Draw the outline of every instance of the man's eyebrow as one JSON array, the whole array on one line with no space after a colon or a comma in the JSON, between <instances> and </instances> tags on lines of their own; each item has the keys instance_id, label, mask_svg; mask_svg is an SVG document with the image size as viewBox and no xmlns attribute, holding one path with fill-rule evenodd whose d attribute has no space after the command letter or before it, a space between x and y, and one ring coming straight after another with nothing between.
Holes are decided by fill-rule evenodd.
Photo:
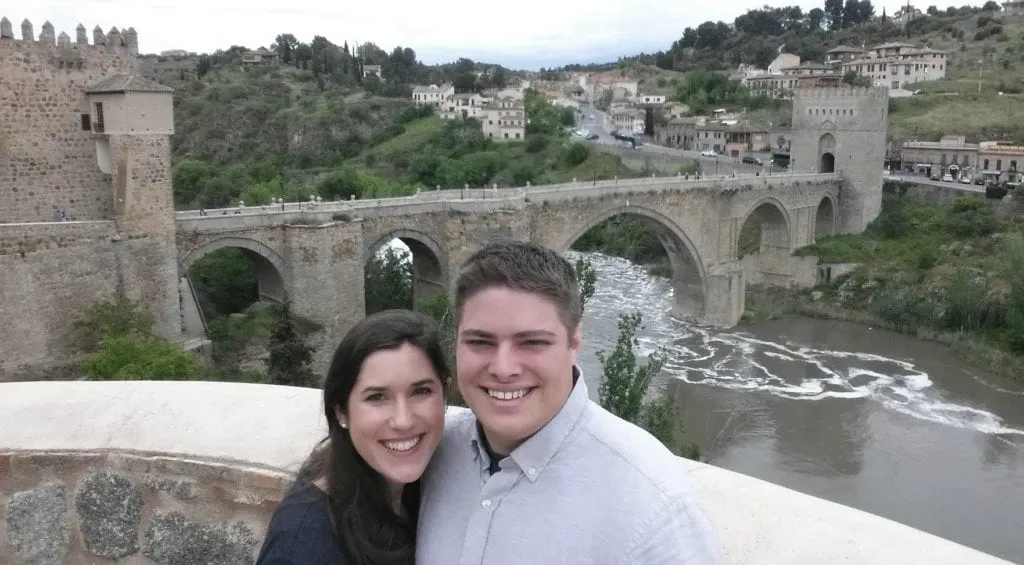
<instances>
[{"instance_id":1,"label":"man's eyebrow","mask_svg":"<svg viewBox=\"0 0 1024 565\"><path fill-rule=\"evenodd\" d=\"M548 337L556 337L556 332L545 330L526 330L515 333L513 337L520 339L525 338ZM489 339L495 339L496 336L492 333L476 329L467 329L460 332L460 335L464 337L477 337Z\"/></svg>"}]
</instances>

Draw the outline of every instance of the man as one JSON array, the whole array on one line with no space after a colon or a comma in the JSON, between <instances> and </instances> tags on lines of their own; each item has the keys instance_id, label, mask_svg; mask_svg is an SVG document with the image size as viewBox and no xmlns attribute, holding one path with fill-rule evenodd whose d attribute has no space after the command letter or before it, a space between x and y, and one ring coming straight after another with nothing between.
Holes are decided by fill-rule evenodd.
<instances>
[{"instance_id":1,"label":"man","mask_svg":"<svg viewBox=\"0 0 1024 565\"><path fill-rule=\"evenodd\" d=\"M574 268L556 252L528 243L507 242L490 245L469 258L457 278L454 301L457 330L456 362L458 386L472 412L450 418L443 441L424 479L416 562L421 565L660 564L716 565L722 562L718 540L696 499L678 459L649 433L611 414L589 400L586 384L575 364L582 337L582 305Z\"/></svg>"}]
</instances>

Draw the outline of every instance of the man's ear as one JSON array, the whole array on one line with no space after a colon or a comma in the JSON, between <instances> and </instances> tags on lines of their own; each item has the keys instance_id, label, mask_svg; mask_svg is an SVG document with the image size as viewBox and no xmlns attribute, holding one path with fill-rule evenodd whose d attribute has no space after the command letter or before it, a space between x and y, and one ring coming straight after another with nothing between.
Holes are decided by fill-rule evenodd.
<instances>
[{"instance_id":1,"label":"man's ear","mask_svg":"<svg viewBox=\"0 0 1024 565\"><path fill-rule=\"evenodd\" d=\"M335 417L341 428L346 428L347 430L348 424L347 417L339 404L334 409Z\"/></svg>"},{"instance_id":2,"label":"man's ear","mask_svg":"<svg viewBox=\"0 0 1024 565\"><path fill-rule=\"evenodd\" d=\"M573 363L575 364L582 344L582 320L576 327L570 336L569 346Z\"/></svg>"}]
</instances>

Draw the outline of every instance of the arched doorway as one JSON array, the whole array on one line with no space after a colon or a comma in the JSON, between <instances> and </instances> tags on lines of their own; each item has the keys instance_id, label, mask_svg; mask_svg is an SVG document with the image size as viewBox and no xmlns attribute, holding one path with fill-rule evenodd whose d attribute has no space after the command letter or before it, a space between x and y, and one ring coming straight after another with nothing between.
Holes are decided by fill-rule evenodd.
<instances>
[{"instance_id":1,"label":"arched doorway","mask_svg":"<svg viewBox=\"0 0 1024 565\"><path fill-rule=\"evenodd\" d=\"M789 219L782 204L773 199L765 199L755 205L743 220L737 240L736 257L743 262L745 279L748 283L781 286L788 286L791 276L780 274L775 266L781 257L788 257L792 252L790 225Z\"/></svg>"},{"instance_id":2,"label":"arched doorway","mask_svg":"<svg viewBox=\"0 0 1024 565\"><path fill-rule=\"evenodd\" d=\"M427 234L412 230L397 230L387 233L365 249L364 259L366 314L389 308L411 308L420 302L445 293L447 289L447 279L443 252L439 244Z\"/></svg>"},{"instance_id":3,"label":"arched doorway","mask_svg":"<svg viewBox=\"0 0 1024 565\"><path fill-rule=\"evenodd\" d=\"M835 172L835 161L836 141L833 135L829 133L825 133L820 137L818 145L818 173L831 173Z\"/></svg>"},{"instance_id":4,"label":"arched doorway","mask_svg":"<svg viewBox=\"0 0 1024 565\"><path fill-rule=\"evenodd\" d=\"M628 222L632 225L630 231L643 231L661 247L668 262L668 268L663 274L671 279L674 301L672 312L680 317L699 321L703 319L706 307L706 295L704 266L688 236L668 218L655 211L639 207L628 206L613 209L598 215L586 221L562 244L554 246L562 252L572 249L576 242L603 224ZM649 240L644 246L652 247Z\"/></svg>"},{"instance_id":5,"label":"arched doorway","mask_svg":"<svg viewBox=\"0 0 1024 565\"><path fill-rule=\"evenodd\" d=\"M835 234L835 207L831 197L825 196L819 204L815 216L814 237L817 239Z\"/></svg>"}]
</instances>

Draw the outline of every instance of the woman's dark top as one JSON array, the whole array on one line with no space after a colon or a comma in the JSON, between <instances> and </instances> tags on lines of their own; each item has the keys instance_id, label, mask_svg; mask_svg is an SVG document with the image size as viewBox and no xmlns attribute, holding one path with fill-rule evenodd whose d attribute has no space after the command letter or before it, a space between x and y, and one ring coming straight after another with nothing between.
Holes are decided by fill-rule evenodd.
<instances>
[{"instance_id":1,"label":"woman's dark top","mask_svg":"<svg viewBox=\"0 0 1024 565\"><path fill-rule=\"evenodd\" d=\"M313 484L307 483L288 494L281 502L270 521L263 547L255 565L345 565L349 563L333 530L329 510L327 494Z\"/></svg>"}]
</instances>

